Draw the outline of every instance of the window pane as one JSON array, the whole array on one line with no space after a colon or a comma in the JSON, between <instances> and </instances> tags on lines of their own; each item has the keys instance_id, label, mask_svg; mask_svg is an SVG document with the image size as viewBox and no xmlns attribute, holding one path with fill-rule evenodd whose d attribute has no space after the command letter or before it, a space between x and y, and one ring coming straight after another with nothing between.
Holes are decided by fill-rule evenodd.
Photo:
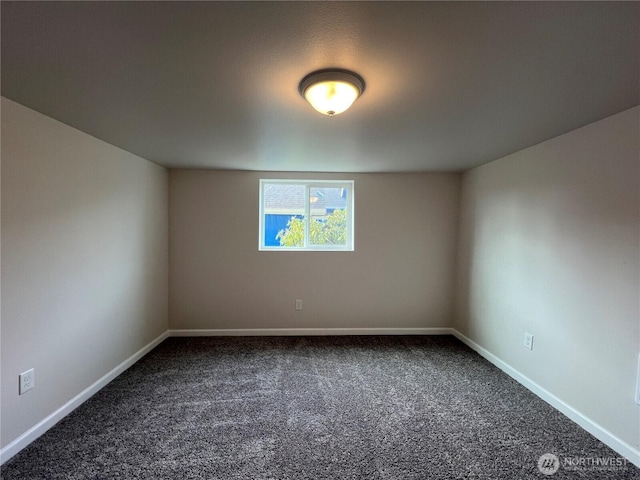
<instances>
[{"instance_id":1,"label":"window pane","mask_svg":"<svg viewBox=\"0 0 640 480\"><path fill-rule=\"evenodd\" d=\"M298 184L265 184L263 193L264 231L264 246L279 246L300 247L304 246L304 229L305 197L305 186Z\"/></svg>"},{"instance_id":2,"label":"window pane","mask_svg":"<svg viewBox=\"0 0 640 480\"><path fill-rule=\"evenodd\" d=\"M309 245L346 246L347 242L347 191L345 188L333 187L318 187L311 185L309 192L310 213L309 240Z\"/></svg>"},{"instance_id":3,"label":"window pane","mask_svg":"<svg viewBox=\"0 0 640 480\"><path fill-rule=\"evenodd\" d=\"M353 181L349 180L270 180L260 179L260 185L259 250L336 251L353 251Z\"/></svg>"}]
</instances>

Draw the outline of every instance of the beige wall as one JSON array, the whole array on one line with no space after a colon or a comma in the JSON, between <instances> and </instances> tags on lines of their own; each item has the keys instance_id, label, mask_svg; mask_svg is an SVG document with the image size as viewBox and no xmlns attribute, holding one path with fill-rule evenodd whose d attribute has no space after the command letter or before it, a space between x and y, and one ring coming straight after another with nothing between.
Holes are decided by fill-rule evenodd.
<instances>
[{"instance_id":1,"label":"beige wall","mask_svg":"<svg viewBox=\"0 0 640 480\"><path fill-rule=\"evenodd\" d=\"M170 175L170 328L175 329L343 328L417 328L450 326L452 321L456 230L460 175L456 174L296 174L223 171L171 170ZM259 178L319 178L355 180L355 252L288 252L258 251ZM294 310L295 299L303 299L303 311Z\"/></svg>"},{"instance_id":2,"label":"beige wall","mask_svg":"<svg viewBox=\"0 0 640 480\"><path fill-rule=\"evenodd\" d=\"M1 260L2 301L1 312L1 442L4 447L167 330L168 183L166 170L2 97ZM35 367L35 389L18 397L18 373Z\"/></svg>"},{"instance_id":3,"label":"beige wall","mask_svg":"<svg viewBox=\"0 0 640 480\"><path fill-rule=\"evenodd\" d=\"M462 186L456 329L637 450L640 445L640 407L634 403L635 377L640 346L639 275L640 216L639 207L639 107L629 110L465 173ZM534 351L523 348L523 335L526 330L534 335Z\"/></svg>"}]
</instances>

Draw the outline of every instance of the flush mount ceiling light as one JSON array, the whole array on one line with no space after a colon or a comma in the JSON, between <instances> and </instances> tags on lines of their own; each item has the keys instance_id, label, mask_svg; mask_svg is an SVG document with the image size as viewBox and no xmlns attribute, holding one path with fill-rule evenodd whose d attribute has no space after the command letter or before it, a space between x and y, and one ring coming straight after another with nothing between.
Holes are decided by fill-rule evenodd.
<instances>
[{"instance_id":1,"label":"flush mount ceiling light","mask_svg":"<svg viewBox=\"0 0 640 480\"><path fill-rule=\"evenodd\" d=\"M346 111L363 92L365 87L364 80L358 75L350 71L338 69L328 69L310 73L302 79L299 85L299 92L311 105L314 109L323 114L331 117Z\"/></svg>"}]
</instances>

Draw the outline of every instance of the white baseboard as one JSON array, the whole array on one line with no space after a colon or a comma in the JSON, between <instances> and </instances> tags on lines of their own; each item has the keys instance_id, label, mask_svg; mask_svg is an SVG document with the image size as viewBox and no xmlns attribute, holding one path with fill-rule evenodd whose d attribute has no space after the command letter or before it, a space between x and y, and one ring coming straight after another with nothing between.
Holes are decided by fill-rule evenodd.
<instances>
[{"instance_id":1,"label":"white baseboard","mask_svg":"<svg viewBox=\"0 0 640 480\"><path fill-rule=\"evenodd\" d=\"M134 364L169 336L169 332L165 332L95 382L23 434L0 450L0 466L7 461L51 428L57 423L96 393L123 372Z\"/></svg>"},{"instance_id":2,"label":"white baseboard","mask_svg":"<svg viewBox=\"0 0 640 480\"><path fill-rule=\"evenodd\" d=\"M609 431L551 393L538 384L521 373L487 350L455 329L451 329L451 333L457 338L490 362L504 372L524 386L529 390L558 410L615 451L628 459L637 466L640 467L640 451L622 440Z\"/></svg>"},{"instance_id":3,"label":"white baseboard","mask_svg":"<svg viewBox=\"0 0 640 480\"><path fill-rule=\"evenodd\" d=\"M292 328L246 329L187 329L169 330L170 336L174 337L197 336L328 336L351 335L449 335L453 334L452 329L447 327L435 328Z\"/></svg>"}]
</instances>

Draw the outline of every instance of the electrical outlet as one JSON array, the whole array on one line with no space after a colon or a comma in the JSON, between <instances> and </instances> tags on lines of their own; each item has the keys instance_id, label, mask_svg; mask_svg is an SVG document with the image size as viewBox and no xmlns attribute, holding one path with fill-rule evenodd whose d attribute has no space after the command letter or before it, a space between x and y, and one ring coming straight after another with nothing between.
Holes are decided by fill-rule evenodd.
<instances>
[{"instance_id":1,"label":"electrical outlet","mask_svg":"<svg viewBox=\"0 0 640 480\"><path fill-rule=\"evenodd\" d=\"M530 350L533 350L533 335L527 332L525 332L524 335L524 346Z\"/></svg>"},{"instance_id":2,"label":"electrical outlet","mask_svg":"<svg viewBox=\"0 0 640 480\"><path fill-rule=\"evenodd\" d=\"M302 310L302 300L300 299L296 299L295 304L295 309L298 310Z\"/></svg>"},{"instance_id":3,"label":"electrical outlet","mask_svg":"<svg viewBox=\"0 0 640 480\"><path fill-rule=\"evenodd\" d=\"M640 404L640 356L639 354L638 359L637 377L636 390L635 397L635 401L639 406Z\"/></svg>"},{"instance_id":4,"label":"electrical outlet","mask_svg":"<svg viewBox=\"0 0 640 480\"><path fill-rule=\"evenodd\" d=\"M33 368L19 375L19 396L34 388L35 384L35 377L34 370Z\"/></svg>"}]
</instances>

